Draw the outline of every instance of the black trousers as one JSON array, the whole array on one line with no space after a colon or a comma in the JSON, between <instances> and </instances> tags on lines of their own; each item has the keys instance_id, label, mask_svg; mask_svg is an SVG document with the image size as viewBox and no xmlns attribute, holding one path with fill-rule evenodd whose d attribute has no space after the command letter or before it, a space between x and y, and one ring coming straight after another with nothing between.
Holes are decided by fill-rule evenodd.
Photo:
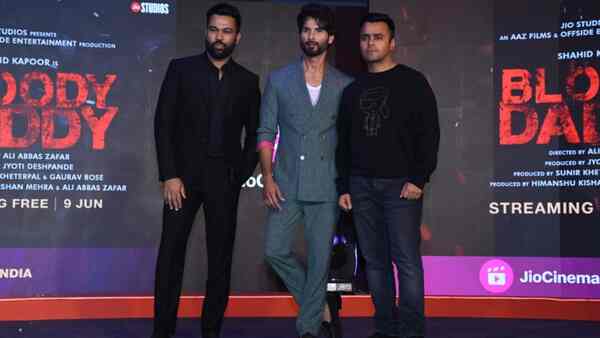
<instances>
[{"instance_id":1,"label":"black trousers","mask_svg":"<svg viewBox=\"0 0 600 338\"><path fill-rule=\"evenodd\" d=\"M193 185L185 186L187 198L183 202L182 207L179 211L171 210L166 204L163 211L163 228L157 262L155 279L154 330L154 337L167 337L175 332L178 307L181 290L187 244L191 228L198 210L202 205L205 213L207 256L207 264L208 268L205 297L202 315L202 333L219 333L229 296L233 247L235 238L237 209L240 185L232 168L228 167L221 158L208 158L197 180Z\"/></svg>"}]
</instances>

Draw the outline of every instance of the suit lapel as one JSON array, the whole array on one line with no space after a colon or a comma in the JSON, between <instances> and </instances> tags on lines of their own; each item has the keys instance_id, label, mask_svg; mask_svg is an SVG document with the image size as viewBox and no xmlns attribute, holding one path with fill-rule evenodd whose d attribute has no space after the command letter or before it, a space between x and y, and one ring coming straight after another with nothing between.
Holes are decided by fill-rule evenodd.
<instances>
[{"instance_id":1,"label":"suit lapel","mask_svg":"<svg viewBox=\"0 0 600 338\"><path fill-rule=\"evenodd\" d=\"M308 124L311 109L309 107L311 106L310 99L304 75L302 60L295 65L291 74L291 86L290 90L294 95L293 96L298 107L292 115L292 119L296 121L300 130L304 130Z\"/></svg>"},{"instance_id":2,"label":"suit lapel","mask_svg":"<svg viewBox=\"0 0 600 338\"><path fill-rule=\"evenodd\" d=\"M325 88L328 87L329 79L329 70L328 72L330 66L326 63L324 75L321 85L322 85L321 90L317 104L313 106L307 86L306 80L304 74L304 67L302 61L300 61L296 70L297 80L295 81L297 86L298 93L301 93L300 98L301 96L302 104L306 104L310 107L312 112L318 111L318 110L323 98L327 95Z\"/></svg>"},{"instance_id":3,"label":"suit lapel","mask_svg":"<svg viewBox=\"0 0 600 338\"><path fill-rule=\"evenodd\" d=\"M318 102L317 103L314 110L317 112L320 112L321 107L326 105L327 100L329 99L330 93L331 81L330 77L331 77L330 71L328 63L325 67L324 76L322 82L322 84Z\"/></svg>"},{"instance_id":4,"label":"suit lapel","mask_svg":"<svg viewBox=\"0 0 600 338\"><path fill-rule=\"evenodd\" d=\"M300 100L299 104L303 107L308 104L308 108L312 106L309 93L306 84L306 80L304 74L304 67L301 59L297 66L295 69L295 78L294 82L296 87L296 91L299 95Z\"/></svg>"},{"instance_id":5,"label":"suit lapel","mask_svg":"<svg viewBox=\"0 0 600 338\"><path fill-rule=\"evenodd\" d=\"M326 64L319 98L316 105L312 107L312 104L304 75L304 67L302 61L300 61L295 69L294 76L294 81L295 90L298 94L298 102L301 106L301 121L303 121L303 126L304 130L308 129L319 128L322 119L331 119L327 111L334 89L332 87L334 82L332 78L334 76L331 71L332 66Z\"/></svg>"},{"instance_id":6,"label":"suit lapel","mask_svg":"<svg viewBox=\"0 0 600 338\"><path fill-rule=\"evenodd\" d=\"M333 86L332 75L330 65L326 65L320 93L318 102L317 103L313 110L311 121L312 128L319 129L323 127L323 122L328 123L326 120L330 118L328 109L330 106L330 101L332 97Z\"/></svg>"}]
</instances>

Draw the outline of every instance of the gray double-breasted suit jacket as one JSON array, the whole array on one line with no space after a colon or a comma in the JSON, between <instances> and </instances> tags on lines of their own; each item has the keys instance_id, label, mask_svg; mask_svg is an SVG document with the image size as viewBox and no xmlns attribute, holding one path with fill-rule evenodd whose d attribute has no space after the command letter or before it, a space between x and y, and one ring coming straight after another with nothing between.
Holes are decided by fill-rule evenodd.
<instances>
[{"instance_id":1,"label":"gray double-breasted suit jacket","mask_svg":"<svg viewBox=\"0 0 600 338\"><path fill-rule=\"evenodd\" d=\"M335 151L337 143L336 123L338 112L338 107L343 89L353 80L332 66L327 64L322 84L320 95L316 106L312 105L304 76L303 63L299 60L272 73L269 78L263 95L258 132L258 144L264 141L274 142L278 127L280 134L273 174L284 198L301 201L318 202L338 201L335 183L337 172L335 162Z\"/></svg>"}]
</instances>

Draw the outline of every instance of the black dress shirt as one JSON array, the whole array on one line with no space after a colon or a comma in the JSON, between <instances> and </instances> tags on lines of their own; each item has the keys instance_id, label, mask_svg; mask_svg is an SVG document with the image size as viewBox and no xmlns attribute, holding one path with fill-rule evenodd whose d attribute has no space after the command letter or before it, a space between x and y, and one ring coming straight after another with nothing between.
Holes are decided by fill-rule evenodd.
<instances>
[{"instance_id":1,"label":"black dress shirt","mask_svg":"<svg viewBox=\"0 0 600 338\"><path fill-rule=\"evenodd\" d=\"M232 67L230 62L225 63L221 69L222 73L220 77L220 71L208 58L205 53L208 70L208 75L207 77L209 94L207 98L209 108L208 112L209 116L208 133L209 137L208 140L207 155L211 157L224 157L224 143L223 139L224 133L224 112L227 108L228 90L229 92L228 83L232 75Z\"/></svg>"}]
</instances>

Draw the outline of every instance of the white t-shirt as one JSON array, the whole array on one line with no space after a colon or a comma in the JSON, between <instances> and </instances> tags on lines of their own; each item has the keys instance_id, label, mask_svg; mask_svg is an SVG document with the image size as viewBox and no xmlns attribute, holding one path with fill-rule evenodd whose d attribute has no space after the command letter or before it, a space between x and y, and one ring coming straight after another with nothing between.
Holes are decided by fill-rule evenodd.
<instances>
[{"instance_id":1,"label":"white t-shirt","mask_svg":"<svg viewBox=\"0 0 600 338\"><path fill-rule=\"evenodd\" d=\"M306 83L307 88L310 96L311 102L313 106L317 106L316 105L319 99L320 93L322 87L322 83L318 86L313 86L308 83Z\"/></svg>"}]
</instances>

